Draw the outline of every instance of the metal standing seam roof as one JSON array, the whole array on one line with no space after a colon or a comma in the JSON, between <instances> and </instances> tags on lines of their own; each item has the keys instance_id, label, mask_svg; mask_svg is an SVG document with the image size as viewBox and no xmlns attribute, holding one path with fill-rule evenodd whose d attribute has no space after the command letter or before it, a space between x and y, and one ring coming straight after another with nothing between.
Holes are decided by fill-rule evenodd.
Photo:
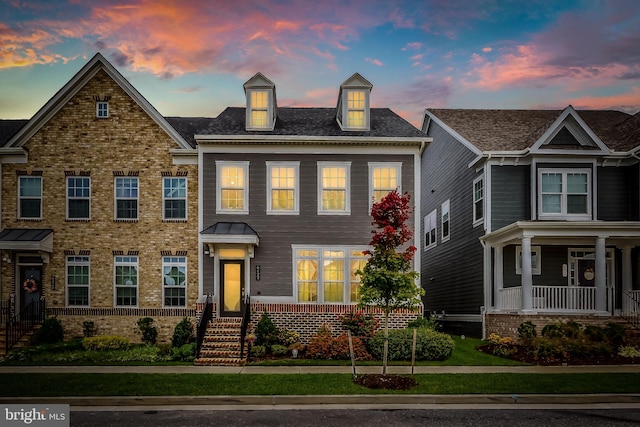
<instances>
[{"instance_id":1,"label":"metal standing seam roof","mask_svg":"<svg viewBox=\"0 0 640 427\"><path fill-rule=\"evenodd\" d=\"M226 235L239 235L254 236L258 236L258 234L252 227L247 224L243 222L218 222L213 225L208 227L200 233L203 234Z\"/></svg>"},{"instance_id":2,"label":"metal standing seam roof","mask_svg":"<svg viewBox=\"0 0 640 427\"><path fill-rule=\"evenodd\" d=\"M0 232L0 242L17 242L37 242L42 240L47 237L52 233L53 233L53 229L5 229Z\"/></svg>"}]
</instances>

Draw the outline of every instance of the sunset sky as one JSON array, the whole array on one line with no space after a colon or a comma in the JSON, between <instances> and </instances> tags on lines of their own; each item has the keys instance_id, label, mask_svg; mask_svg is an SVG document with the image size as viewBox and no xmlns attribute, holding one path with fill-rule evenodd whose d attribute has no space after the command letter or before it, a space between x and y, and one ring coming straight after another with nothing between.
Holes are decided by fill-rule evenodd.
<instances>
[{"instance_id":1,"label":"sunset sky","mask_svg":"<svg viewBox=\"0 0 640 427\"><path fill-rule=\"evenodd\" d=\"M419 128L424 108L561 108L614 109L634 113L640 110L640 0L424 0L398 1L352 0L280 1L214 0L99 0L0 0L0 118L31 118L96 52L102 53L164 116L217 116L225 107L244 105L243 82L259 71L275 82L279 106L336 107L339 85L357 71L373 84L372 107L390 107Z\"/></svg>"}]
</instances>

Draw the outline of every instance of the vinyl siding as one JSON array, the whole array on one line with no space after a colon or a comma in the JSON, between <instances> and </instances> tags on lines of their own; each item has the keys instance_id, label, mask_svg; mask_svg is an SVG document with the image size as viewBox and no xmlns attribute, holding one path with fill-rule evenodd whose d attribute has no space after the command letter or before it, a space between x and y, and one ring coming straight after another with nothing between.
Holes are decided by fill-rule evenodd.
<instances>
[{"instance_id":1,"label":"vinyl siding","mask_svg":"<svg viewBox=\"0 0 640 427\"><path fill-rule=\"evenodd\" d=\"M468 167L469 162L476 156L432 121L428 134L434 141L427 148L422 157L421 169L422 181L422 215L425 216L437 208L437 246L422 251L422 263L421 282L426 292L424 299L425 311L444 311L449 314L480 314L480 307L484 305L483 294L483 250L479 239L484 233L483 225L473 226L473 180L483 173ZM441 203L450 199L450 240L441 242ZM424 249L424 229L420 242Z\"/></svg>"},{"instance_id":2,"label":"vinyl siding","mask_svg":"<svg viewBox=\"0 0 640 427\"><path fill-rule=\"evenodd\" d=\"M497 230L512 223L517 221L528 220L531 218L530 199L530 165L523 166L492 166L491 171L491 216L492 230Z\"/></svg>"},{"instance_id":3,"label":"vinyl siding","mask_svg":"<svg viewBox=\"0 0 640 427\"><path fill-rule=\"evenodd\" d=\"M632 174L630 173L631 167L606 167L598 169L598 219L609 221L621 221L633 218L631 204L633 195L630 189L632 186L630 180ZM637 194L637 184L635 188Z\"/></svg>"}]
</instances>

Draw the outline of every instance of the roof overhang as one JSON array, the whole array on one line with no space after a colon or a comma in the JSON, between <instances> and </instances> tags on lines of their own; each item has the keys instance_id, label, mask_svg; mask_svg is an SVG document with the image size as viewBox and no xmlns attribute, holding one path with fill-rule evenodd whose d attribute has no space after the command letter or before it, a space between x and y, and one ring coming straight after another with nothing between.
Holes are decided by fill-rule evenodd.
<instances>
[{"instance_id":1,"label":"roof overhang","mask_svg":"<svg viewBox=\"0 0 640 427\"><path fill-rule=\"evenodd\" d=\"M198 145L203 144L247 145L252 144L259 144L310 145L387 145L396 146L410 146L421 147L424 142L432 142L432 137L370 137L364 136L360 137L356 136L310 136L288 135L194 135Z\"/></svg>"},{"instance_id":2,"label":"roof overhang","mask_svg":"<svg viewBox=\"0 0 640 427\"><path fill-rule=\"evenodd\" d=\"M201 242L208 244L243 244L255 246L259 246L259 237L255 230L247 224L243 222L219 222L201 231Z\"/></svg>"},{"instance_id":3,"label":"roof overhang","mask_svg":"<svg viewBox=\"0 0 640 427\"><path fill-rule=\"evenodd\" d=\"M0 249L3 250L28 251L38 251L50 253L53 251L53 229L5 229L0 234Z\"/></svg>"}]
</instances>

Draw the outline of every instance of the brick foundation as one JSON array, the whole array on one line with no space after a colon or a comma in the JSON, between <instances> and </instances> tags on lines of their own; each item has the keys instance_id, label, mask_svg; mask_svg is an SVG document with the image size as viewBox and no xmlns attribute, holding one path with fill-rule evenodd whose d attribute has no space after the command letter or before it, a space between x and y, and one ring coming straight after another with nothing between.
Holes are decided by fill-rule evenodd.
<instances>
[{"instance_id":1,"label":"brick foundation","mask_svg":"<svg viewBox=\"0 0 640 427\"><path fill-rule=\"evenodd\" d=\"M486 337L493 333L506 337L517 338L517 330L520 324L529 320L536 325L536 330L539 336L543 327L548 324L560 322L574 321L583 326L592 325L599 325L603 326L612 321L612 317L588 315L548 314L525 315L492 313L486 315Z\"/></svg>"}]
</instances>

